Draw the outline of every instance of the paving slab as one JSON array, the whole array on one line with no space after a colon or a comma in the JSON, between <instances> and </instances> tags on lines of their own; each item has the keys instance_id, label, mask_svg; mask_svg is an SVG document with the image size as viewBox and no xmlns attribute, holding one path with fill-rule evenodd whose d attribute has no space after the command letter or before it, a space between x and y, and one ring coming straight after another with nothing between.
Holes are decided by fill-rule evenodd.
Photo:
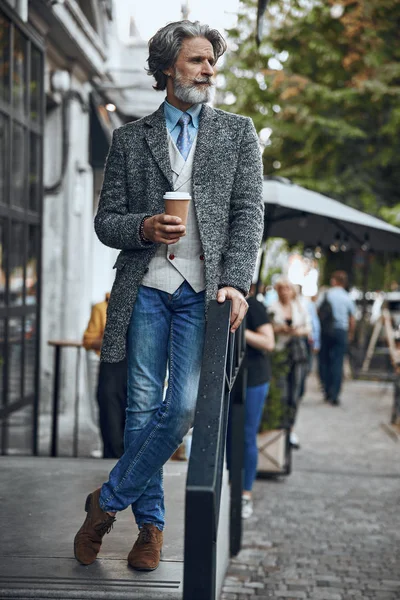
<instances>
[{"instance_id":1,"label":"paving slab","mask_svg":"<svg viewBox=\"0 0 400 600\"><path fill-rule=\"evenodd\" d=\"M317 380L312 378L300 408L296 428L302 448L293 455L293 474L286 478L256 481L254 488L255 514L244 523L243 549L231 563L223 590L222 600L240 600L246 597L242 589L251 584L260 583L263 587L254 587L254 599L349 600L353 598L363 600L400 600L400 444L385 432L382 423L389 422L393 397L393 385L380 382L348 381L344 388L341 407L333 407L323 402Z\"/></svg>"}]
</instances>

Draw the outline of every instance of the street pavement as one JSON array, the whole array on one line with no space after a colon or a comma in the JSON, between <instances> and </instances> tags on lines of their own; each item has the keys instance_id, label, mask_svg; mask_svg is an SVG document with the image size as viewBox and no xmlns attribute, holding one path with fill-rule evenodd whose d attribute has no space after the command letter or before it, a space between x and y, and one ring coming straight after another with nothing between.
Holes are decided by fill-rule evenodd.
<instances>
[{"instance_id":1,"label":"street pavement","mask_svg":"<svg viewBox=\"0 0 400 600\"><path fill-rule=\"evenodd\" d=\"M316 380L312 377L300 409L296 429L302 448L294 453L292 475L278 480L257 480L254 489L255 514L244 523L243 547L238 556L232 560L225 581L221 600L265 599L286 600L400 600L400 439L389 435L387 429L392 403L392 385L375 382L346 382L340 407L323 404Z\"/></svg>"}]
</instances>

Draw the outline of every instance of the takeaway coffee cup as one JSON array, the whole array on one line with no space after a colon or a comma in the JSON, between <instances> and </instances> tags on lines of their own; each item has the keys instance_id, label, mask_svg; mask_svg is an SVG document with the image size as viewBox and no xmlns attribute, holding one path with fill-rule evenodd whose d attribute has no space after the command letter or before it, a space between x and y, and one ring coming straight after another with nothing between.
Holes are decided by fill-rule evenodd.
<instances>
[{"instance_id":1,"label":"takeaway coffee cup","mask_svg":"<svg viewBox=\"0 0 400 600\"><path fill-rule=\"evenodd\" d=\"M164 195L165 209L165 213L172 216L176 216L182 218L182 224L186 226L187 219L189 206L189 202L191 201L191 195L187 193L183 192L166 192Z\"/></svg>"}]
</instances>

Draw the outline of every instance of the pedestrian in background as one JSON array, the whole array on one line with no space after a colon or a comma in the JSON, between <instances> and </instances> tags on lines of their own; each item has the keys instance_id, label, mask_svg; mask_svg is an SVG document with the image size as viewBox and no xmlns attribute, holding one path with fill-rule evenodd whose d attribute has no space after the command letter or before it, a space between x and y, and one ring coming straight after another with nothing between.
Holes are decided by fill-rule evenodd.
<instances>
[{"instance_id":1,"label":"pedestrian in background","mask_svg":"<svg viewBox=\"0 0 400 600\"><path fill-rule=\"evenodd\" d=\"M313 355L317 354L320 350L321 344L321 327L317 309L317 296L314 296L308 299L307 307L311 321L311 333L309 339L310 346L312 351L311 360L310 371L312 367L312 362Z\"/></svg>"},{"instance_id":2,"label":"pedestrian in background","mask_svg":"<svg viewBox=\"0 0 400 600\"><path fill-rule=\"evenodd\" d=\"M278 295L278 301L270 305L269 309L276 338L276 351L285 351L287 363L289 367L286 383L286 403L288 411L288 418L290 429L290 443L296 449L300 447L299 439L293 430L296 419L304 373L307 368L308 354L307 346L304 338L309 336L311 332L311 323L309 315L297 298L293 284L286 277L282 277L274 284Z\"/></svg>"},{"instance_id":3,"label":"pedestrian in background","mask_svg":"<svg viewBox=\"0 0 400 600\"><path fill-rule=\"evenodd\" d=\"M308 352L308 360L305 370L304 368L303 378L300 391L300 399L302 399L306 390L306 382L308 375L312 372L314 360L314 356L319 353L321 342L321 335L320 324L316 304L316 296L308 298L301 296L302 305L309 315L311 326L310 334L305 339Z\"/></svg>"},{"instance_id":4,"label":"pedestrian in background","mask_svg":"<svg viewBox=\"0 0 400 600\"><path fill-rule=\"evenodd\" d=\"M125 416L127 401L127 366L126 359L115 363L108 363L101 361L99 367L97 390L96 396L99 409L99 422L103 448L103 458L120 458L124 450L124 438ZM89 321L83 336L83 345L86 350L94 350L99 356L101 348L106 322L107 307L110 295L108 292L104 301L93 305Z\"/></svg>"},{"instance_id":5,"label":"pedestrian in background","mask_svg":"<svg viewBox=\"0 0 400 600\"><path fill-rule=\"evenodd\" d=\"M356 306L346 289L348 284L348 277L345 271L338 270L332 273L330 281L331 287L318 299L318 310L321 326L321 347L319 355L319 373L325 396L325 401L335 406L340 405L340 395L343 373L343 363L349 342L353 341L356 323L355 318Z\"/></svg>"},{"instance_id":6,"label":"pedestrian in background","mask_svg":"<svg viewBox=\"0 0 400 600\"><path fill-rule=\"evenodd\" d=\"M163 481L163 466L180 444L193 422L198 390L204 341L206 304L212 300L231 301L231 332L238 328L248 308L245 298L249 291L263 232L262 165L258 137L251 119L212 108L206 104L210 101L215 64L226 49L226 43L219 32L199 23L185 20L166 24L149 42L148 72L156 78L155 89L166 90L166 99L155 113L115 130L108 158L95 226L98 237L105 244L122 250L117 261L117 272L109 303L101 359L106 362L117 362L128 356L128 404L125 431L125 452L109 475L108 481L88 496L86 502L87 518L75 537L75 557L83 564L91 564L95 560L106 532L110 531L117 513L131 505L140 533L128 556L128 565L137 570L154 570L159 564L165 521ZM191 196L186 226L180 217L165 213L164 194L173 190ZM168 388L164 400L163 391L168 362L169 368Z\"/></svg>"},{"instance_id":7,"label":"pedestrian in background","mask_svg":"<svg viewBox=\"0 0 400 600\"><path fill-rule=\"evenodd\" d=\"M253 484L256 477L258 457L257 437L265 403L267 399L271 374L271 367L269 353L273 351L275 346L274 331L264 304L254 296L256 287L253 283L248 301L249 308L246 318L246 328L245 332L246 348L247 384L245 406L245 440L244 463L244 482L242 500L242 518L247 519L253 514L252 492Z\"/></svg>"}]
</instances>

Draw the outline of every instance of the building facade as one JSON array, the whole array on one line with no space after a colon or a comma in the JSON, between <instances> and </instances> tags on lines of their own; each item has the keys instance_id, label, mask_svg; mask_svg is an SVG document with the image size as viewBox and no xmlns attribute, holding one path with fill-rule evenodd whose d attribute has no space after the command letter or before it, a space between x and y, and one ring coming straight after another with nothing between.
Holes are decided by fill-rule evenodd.
<instances>
[{"instance_id":1,"label":"building facade","mask_svg":"<svg viewBox=\"0 0 400 600\"><path fill-rule=\"evenodd\" d=\"M79 341L86 326L92 304L102 300L111 287L114 276L113 265L117 251L104 247L93 234L93 219L102 182L103 167L113 129L127 120L143 116L134 103L141 103L141 94L150 92L149 112L163 100L151 88L150 78L142 91L131 88L137 69L144 73L144 65L125 64L135 56L118 42L112 0L0 0L0 454L29 454L46 453L51 418L54 348L48 344L49 340ZM75 357L74 349L64 349L62 358L60 407L63 415L73 412Z\"/></svg>"}]
</instances>

